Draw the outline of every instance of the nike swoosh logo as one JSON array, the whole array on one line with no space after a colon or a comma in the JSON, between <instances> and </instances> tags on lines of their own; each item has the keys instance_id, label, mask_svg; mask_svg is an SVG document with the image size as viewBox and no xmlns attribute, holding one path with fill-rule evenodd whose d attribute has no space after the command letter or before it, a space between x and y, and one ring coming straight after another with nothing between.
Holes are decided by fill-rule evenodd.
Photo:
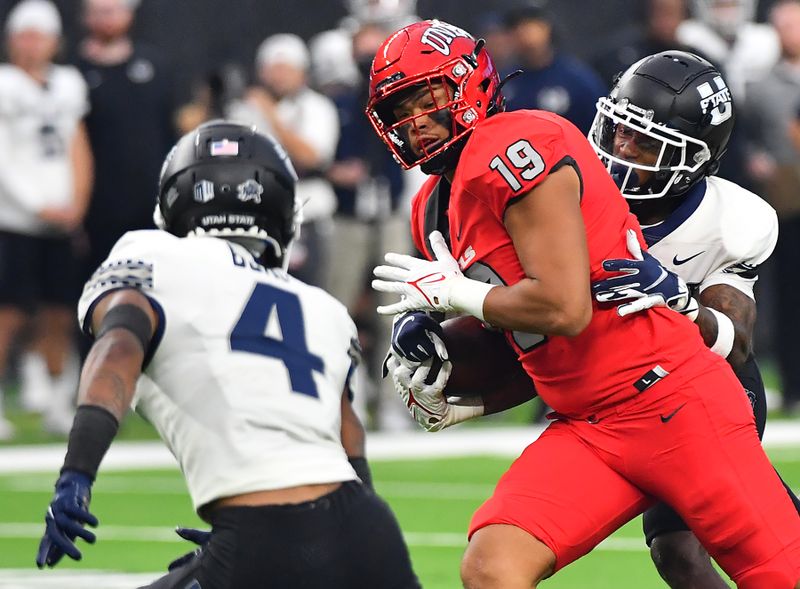
<instances>
[{"instance_id":1,"label":"nike swoosh logo","mask_svg":"<svg viewBox=\"0 0 800 589\"><path fill-rule=\"evenodd\" d=\"M407 406L410 410L415 406L419 408L423 412L429 416L428 421L430 424L434 424L439 421L438 416L423 406L417 401L413 395L411 388L408 389L409 398L407 402Z\"/></svg>"},{"instance_id":2,"label":"nike swoosh logo","mask_svg":"<svg viewBox=\"0 0 800 589\"><path fill-rule=\"evenodd\" d=\"M678 265L682 265L706 252L702 251L701 251L687 258L680 260L676 254L673 258L673 264L677 266Z\"/></svg>"},{"instance_id":3,"label":"nike swoosh logo","mask_svg":"<svg viewBox=\"0 0 800 589\"><path fill-rule=\"evenodd\" d=\"M662 423L666 423L672 419L685 405L685 402L672 412L665 416L661 414L660 418Z\"/></svg>"},{"instance_id":4,"label":"nike swoosh logo","mask_svg":"<svg viewBox=\"0 0 800 589\"><path fill-rule=\"evenodd\" d=\"M426 301L430 304L439 304L439 298L435 295L433 301L429 298L425 292L420 286L420 284L427 285L434 284L446 280L446 277L440 273L436 272L407 283L417 289ZM432 279L433 276L438 276L438 278Z\"/></svg>"}]
</instances>

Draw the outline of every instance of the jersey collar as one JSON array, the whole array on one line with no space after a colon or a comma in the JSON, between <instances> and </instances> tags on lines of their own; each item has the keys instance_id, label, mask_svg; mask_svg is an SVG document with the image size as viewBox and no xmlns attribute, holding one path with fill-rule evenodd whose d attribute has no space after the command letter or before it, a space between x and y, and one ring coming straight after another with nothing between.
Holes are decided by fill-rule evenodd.
<instances>
[{"instance_id":1,"label":"jersey collar","mask_svg":"<svg viewBox=\"0 0 800 589\"><path fill-rule=\"evenodd\" d=\"M695 212L701 203L705 195L707 186L705 177L692 187L687 192L681 205L674 210L672 214L659 224L643 228L642 232L648 247L651 247L673 232Z\"/></svg>"}]
</instances>

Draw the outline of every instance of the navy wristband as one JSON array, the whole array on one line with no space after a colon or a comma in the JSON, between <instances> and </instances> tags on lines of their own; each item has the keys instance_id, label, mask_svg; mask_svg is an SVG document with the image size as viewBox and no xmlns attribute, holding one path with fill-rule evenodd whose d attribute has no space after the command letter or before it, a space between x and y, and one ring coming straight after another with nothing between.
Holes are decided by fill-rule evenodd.
<instances>
[{"instance_id":1,"label":"navy wristband","mask_svg":"<svg viewBox=\"0 0 800 589\"><path fill-rule=\"evenodd\" d=\"M371 473L368 462L365 457L348 457L348 460L365 487L374 491Z\"/></svg>"}]
</instances>

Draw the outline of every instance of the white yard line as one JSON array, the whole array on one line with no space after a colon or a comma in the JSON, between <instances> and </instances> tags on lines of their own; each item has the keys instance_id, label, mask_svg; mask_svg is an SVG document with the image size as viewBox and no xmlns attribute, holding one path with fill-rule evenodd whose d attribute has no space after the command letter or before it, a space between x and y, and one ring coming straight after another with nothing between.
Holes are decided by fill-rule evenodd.
<instances>
[{"instance_id":1,"label":"white yard line","mask_svg":"<svg viewBox=\"0 0 800 589\"><path fill-rule=\"evenodd\" d=\"M367 456L373 460L393 460L415 458L459 457L481 455L490 455L515 457L544 430L540 424L522 427L473 428L463 427L432 434L420 431L397 433L369 432L367 439ZM176 468L175 459L160 441L145 442L119 442L113 445L103 462L103 472L118 470ZM0 473L35 472L53 472L61 466L66 448L65 444L51 445L23 446L0 448ZM782 448L800 444L800 421L780 421L768 424L764 442L767 448Z\"/></svg>"},{"instance_id":2,"label":"white yard line","mask_svg":"<svg viewBox=\"0 0 800 589\"><path fill-rule=\"evenodd\" d=\"M157 571L149 573L125 574L111 571L89 570L62 570L54 569L42 571L32 569L0 569L0 589L85 589L89 586L93 589L128 589L148 584L163 575L166 571ZM462 548L466 546L466 537L461 533L415 533L405 533L406 542L411 546L454 548ZM643 552L647 550L643 538L609 538L596 547L595 551L626 552ZM152 538L142 539L138 537L138 533L132 533L131 541L153 541ZM13 536L27 538L38 538L41 532L41 526L37 526L35 536ZM163 541L187 543L173 534L173 539ZM0 525L0 537L3 528L10 524ZM103 536L103 540L109 540L108 536ZM125 529L119 526L118 531Z\"/></svg>"},{"instance_id":3,"label":"white yard line","mask_svg":"<svg viewBox=\"0 0 800 589\"><path fill-rule=\"evenodd\" d=\"M95 530L98 540L105 542L137 542L181 544L191 548L191 544L177 536L174 531L163 527L137 526L111 526L100 526ZM403 532L406 541L409 546L456 548L466 546L466 534L458 532ZM2 523L0 527L0 538L40 539L43 525L29 523ZM609 538L601 543L595 550L620 551L639 551L645 549L643 538ZM0 581L7 574L8 570L0 569Z\"/></svg>"},{"instance_id":4,"label":"white yard line","mask_svg":"<svg viewBox=\"0 0 800 589\"><path fill-rule=\"evenodd\" d=\"M492 493L495 484L460 483L409 481L386 481L376 478L376 483L382 496L400 498L423 498L427 500L440 500L444 501L484 499ZM163 495L189 495L185 484L180 478L134 477L111 474L102 475L97 484L98 492L104 495L118 494L152 496ZM0 490L16 493L34 493L51 492L53 483L53 473L29 474L0 477Z\"/></svg>"},{"instance_id":5,"label":"white yard line","mask_svg":"<svg viewBox=\"0 0 800 589\"><path fill-rule=\"evenodd\" d=\"M140 586L147 585L165 573L152 573L130 574L87 570L83 571L49 570L43 571L23 569L0 570L0 589L85 589L89 586L93 589L129 589Z\"/></svg>"}]
</instances>

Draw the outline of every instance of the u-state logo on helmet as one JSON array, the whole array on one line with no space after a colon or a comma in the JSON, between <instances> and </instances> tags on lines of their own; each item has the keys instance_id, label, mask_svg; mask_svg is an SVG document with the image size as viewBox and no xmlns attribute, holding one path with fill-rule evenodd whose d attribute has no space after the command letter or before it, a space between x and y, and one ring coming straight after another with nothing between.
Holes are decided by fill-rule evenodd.
<instances>
[{"instance_id":1,"label":"u-state logo on helmet","mask_svg":"<svg viewBox=\"0 0 800 589\"><path fill-rule=\"evenodd\" d=\"M704 113L710 113L712 116L710 124L716 126L729 119L732 115L732 99L730 91L721 76L716 76L712 82L705 82L697 87L698 92L701 97L700 105Z\"/></svg>"}]
</instances>

